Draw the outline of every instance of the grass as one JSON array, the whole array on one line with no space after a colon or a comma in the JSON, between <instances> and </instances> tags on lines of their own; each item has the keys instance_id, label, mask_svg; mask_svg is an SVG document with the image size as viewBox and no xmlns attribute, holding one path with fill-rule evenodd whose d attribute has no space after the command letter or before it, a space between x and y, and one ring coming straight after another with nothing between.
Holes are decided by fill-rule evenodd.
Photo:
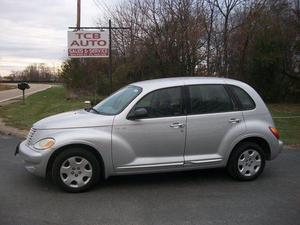
<instances>
[{"instance_id":1,"label":"grass","mask_svg":"<svg viewBox=\"0 0 300 225\"><path fill-rule=\"evenodd\" d=\"M17 87L13 85L8 85L0 84L0 91L8 90L13 89L15 89Z\"/></svg>"},{"instance_id":2,"label":"grass","mask_svg":"<svg viewBox=\"0 0 300 225\"><path fill-rule=\"evenodd\" d=\"M26 104L22 104L20 101L0 108L0 117L4 118L6 124L23 129L29 129L33 123L47 116L63 112L86 107L83 100L91 99L90 96L83 97L79 99L71 100L67 100L65 90L62 86L56 86L42 92L29 96L26 100ZM294 118L275 118L278 117L285 117L300 116L300 104L267 104L270 110L277 128L281 134L281 138L286 144L293 145L300 144L300 117Z\"/></svg>"},{"instance_id":3,"label":"grass","mask_svg":"<svg viewBox=\"0 0 300 225\"><path fill-rule=\"evenodd\" d=\"M84 103L85 99L67 100L65 97L65 89L61 86L56 86L58 87L53 87L45 91L40 92L32 95L26 98L26 103L18 102L7 105L0 108L0 117L3 118L5 123L11 126L17 127L23 129L29 129L33 123L47 116L55 114L62 112L69 111L82 108L87 107Z\"/></svg>"},{"instance_id":4,"label":"grass","mask_svg":"<svg viewBox=\"0 0 300 225\"><path fill-rule=\"evenodd\" d=\"M300 104L269 104L268 107L269 108L274 119L275 124L281 135L281 139L286 143L284 144L295 145L300 144L300 108ZM293 118L288 118L288 117L292 117ZM295 117L295 116L299 116L299 117Z\"/></svg>"}]
</instances>

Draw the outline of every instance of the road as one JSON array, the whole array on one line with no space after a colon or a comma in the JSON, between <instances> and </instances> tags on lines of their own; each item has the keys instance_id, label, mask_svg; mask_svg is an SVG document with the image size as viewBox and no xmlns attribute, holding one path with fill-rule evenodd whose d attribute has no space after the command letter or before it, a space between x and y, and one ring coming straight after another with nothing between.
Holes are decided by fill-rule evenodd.
<instances>
[{"instance_id":1,"label":"road","mask_svg":"<svg viewBox=\"0 0 300 225\"><path fill-rule=\"evenodd\" d=\"M3 102L8 101L12 99L22 97L22 91L18 89L12 89L10 90L0 91L0 103ZM30 89L26 90L25 92L26 96L30 95L37 92L44 90L50 87L51 87L51 85L45 84L30 84ZM16 83L15 85L17 85Z\"/></svg>"},{"instance_id":2,"label":"road","mask_svg":"<svg viewBox=\"0 0 300 225\"><path fill-rule=\"evenodd\" d=\"M223 169L206 170L178 173L116 177L108 179L105 183L86 193L74 194L64 193L47 180L35 177L26 172L19 158L13 156L14 148L19 140L13 137L0 136L0 225L112 225L212 225L253 225L295 225L300 224L300 150L284 150L280 157L267 164L265 171L259 179L253 182L237 182L228 177Z\"/></svg>"}]
</instances>

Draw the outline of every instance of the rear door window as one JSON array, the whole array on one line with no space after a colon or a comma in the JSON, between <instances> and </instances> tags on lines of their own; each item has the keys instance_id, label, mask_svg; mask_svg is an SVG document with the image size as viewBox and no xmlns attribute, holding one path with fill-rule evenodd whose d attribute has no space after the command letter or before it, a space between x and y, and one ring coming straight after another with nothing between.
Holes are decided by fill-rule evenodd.
<instances>
[{"instance_id":1,"label":"rear door window","mask_svg":"<svg viewBox=\"0 0 300 225\"><path fill-rule=\"evenodd\" d=\"M223 112L234 111L234 108L232 100L228 94L224 86L223 85L213 84L205 84L201 85L197 85L189 86L190 100L191 109L190 110L190 114L218 113Z\"/></svg>"}]
</instances>

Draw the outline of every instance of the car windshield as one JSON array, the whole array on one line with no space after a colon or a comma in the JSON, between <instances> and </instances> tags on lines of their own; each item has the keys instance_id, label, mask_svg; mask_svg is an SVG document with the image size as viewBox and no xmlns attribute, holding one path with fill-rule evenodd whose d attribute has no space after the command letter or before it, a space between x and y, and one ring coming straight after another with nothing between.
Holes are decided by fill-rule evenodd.
<instances>
[{"instance_id":1,"label":"car windshield","mask_svg":"<svg viewBox=\"0 0 300 225\"><path fill-rule=\"evenodd\" d=\"M141 87L134 86L130 85L123 88L114 93L93 107L94 111L96 111L100 114L107 115L114 115L118 114L134 99L141 93L142 89Z\"/></svg>"}]
</instances>

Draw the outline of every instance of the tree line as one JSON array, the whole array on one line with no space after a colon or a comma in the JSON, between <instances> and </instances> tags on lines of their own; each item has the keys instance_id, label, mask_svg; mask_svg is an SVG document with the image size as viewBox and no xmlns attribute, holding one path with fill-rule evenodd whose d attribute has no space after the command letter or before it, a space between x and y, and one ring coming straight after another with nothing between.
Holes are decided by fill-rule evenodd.
<instances>
[{"instance_id":1,"label":"tree line","mask_svg":"<svg viewBox=\"0 0 300 225\"><path fill-rule=\"evenodd\" d=\"M115 26L131 27L131 31L123 30L113 30L113 53L113 88L116 89L133 81L164 77L183 76L211 76L232 78L244 81L251 85L269 102L284 101L300 101L300 74L299 70L300 44L300 16L298 0L130 0L122 3L112 8L105 7L106 13L105 19L99 20L99 25L105 25L109 17ZM61 71L61 76L68 89L78 93L83 92L96 92L100 95L107 95L109 90L108 67L108 59L69 59L64 62ZM95 1L100 8L101 1Z\"/></svg>"},{"instance_id":2,"label":"tree line","mask_svg":"<svg viewBox=\"0 0 300 225\"><path fill-rule=\"evenodd\" d=\"M60 71L56 68L47 66L45 63L34 63L32 64L27 66L24 70L20 71L12 71L9 75L2 78L2 81L13 82L27 81L28 82L60 82Z\"/></svg>"}]
</instances>

